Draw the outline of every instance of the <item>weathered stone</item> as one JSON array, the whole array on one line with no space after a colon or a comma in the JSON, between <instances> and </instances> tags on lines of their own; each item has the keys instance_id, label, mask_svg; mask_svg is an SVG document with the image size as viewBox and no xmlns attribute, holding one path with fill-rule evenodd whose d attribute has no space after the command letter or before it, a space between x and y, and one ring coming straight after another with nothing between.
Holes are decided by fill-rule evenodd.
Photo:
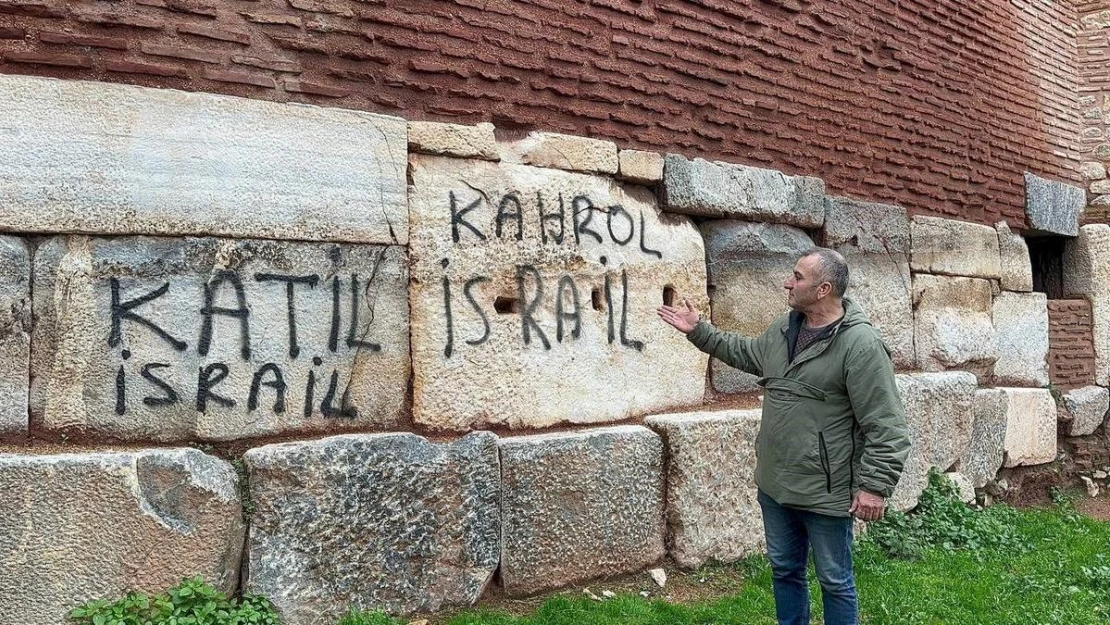
<instances>
[{"instance_id":1,"label":"weathered stone","mask_svg":"<svg viewBox=\"0 0 1110 625\"><path fill-rule=\"evenodd\" d=\"M1001 262L1001 288L1008 291L1025 292L1031 292L1033 287L1032 270L1029 250L1024 238L1012 232L1005 221L1001 221L994 225L998 234Z\"/></svg>"},{"instance_id":2,"label":"weathered stone","mask_svg":"<svg viewBox=\"0 0 1110 625\"><path fill-rule=\"evenodd\" d=\"M713 219L703 224L701 230L705 243L705 260L711 292L712 322L719 328L752 337L762 334L776 318L789 310L783 283L792 273L795 263L804 252L813 247L813 242L802 230L788 226ZM732 368L714 358L711 362L711 380L715 391L726 393L752 392L760 388L755 384L757 377Z\"/></svg>"},{"instance_id":3,"label":"weathered stone","mask_svg":"<svg viewBox=\"0 0 1110 625\"><path fill-rule=\"evenodd\" d=\"M960 500L966 503L975 503L975 488L968 477L958 472L951 472L944 475L953 483L959 494Z\"/></svg>"},{"instance_id":4,"label":"weathered stone","mask_svg":"<svg viewBox=\"0 0 1110 625\"><path fill-rule=\"evenodd\" d=\"M1110 408L1110 391L1103 387L1093 385L1070 391L1063 396L1064 403L1071 420L1065 424L1067 436L1083 436L1092 434L1104 421Z\"/></svg>"},{"instance_id":5,"label":"weathered stone","mask_svg":"<svg viewBox=\"0 0 1110 625\"><path fill-rule=\"evenodd\" d=\"M642 570L664 556L663 477L663 444L658 435L641 426L622 426L565 433L545 434L499 440L502 468L502 550L500 578L508 595L529 594L596 577Z\"/></svg>"},{"instance_id":6,"label":"weathered stone","mask_svg":"<svg viewBox=\"0 0 1110 625\"><path fill-rule=\"evenodd\" d=\"M350 607L366 611L378 609L393 613L433 611L449 605L474 604L494 574L500 554L500 474L496 435L478 431L451 443L436 444L413 434L344 435L316 441L267 445L245 453L254 512L249 533L247 590L271 597L287 625L332 625Z\"/></svg>"},{"instance_id":7,"label":"weathered stone","mask_svg":"<svg viewBox=\"0 0 1110 625\"><path fill-rule=\"evenodd\" d=\"M32 320L31 287L31 255L23 241L19 238L2 236L0 240L0 437L7 435L25 435L28 431L27 411L29 387L29 364Z\"/></svg>"},{"instance_id":8,"label":"weathered stone","mask_svg":"<svg viewBox=\"0 0 1110 625\"><path fill-rule=\"evenodd\" d=\"M667 454L667 517L669 554L679 566L691 569L700 567L708 561L729 563L761 551L765 545L761 512L754 483L755 443L761 420L762 410L733 410L723 411L651 416L644 423L662 436Z\"/></svg>"},{"instance_id":9,"label":"weathered stone","mask_svg":"<svg viewBox=\"0 0 1110 625\"><path fill-rule=\"evenodd\" d=\"M31 401L32 419L50 431L75 427L130 440L223 440L291 432L329 432L395 424L403 413L409 370L406 254L402 247L216 239L96 238L73 236L53 238L39 247L34 260L35 326L33 335Z\"/></svg>"},{"instance_id":10,"label":"weathered stone","mask_svg":"<svg viewBox=\"0 0 1110 625\"><path fill-rule=\"evenodd\" d=\"M971 370L982 378L988 378L997 356L991 315L992 307L991 287L988 281L982 279L914 274L915 345L920 369L927 371L940 371L957 368Z\"/></svg>"},{"instance_id":11,"label":"weathered stone","mask_svg":"<svg viewBox=\"0 0 1110 625\"><path fill-rule=\"evenodd\" d=\"M993 368L995 385L1046 387L1049 381L1048 372L1049 326L1046 294L1040 293L1024 293L1002 292L993 300L992 311L996 348L998 358Z\"/></svg>"},{"instance_id":12,"label":"weathered stone","mask_svg":"<svg viewBox=\"0 0 1110 625\"><path fill-rule=\"evenodd\" d=\"M1003 462L1007 422L1008 400L1006 394L998 389L980 389L975 392L973 400L973 420L970 440L967 450L962 456L957 466L958 472L968 478L974 488L981 488L994 479Z\"/></svg>"},{"instance_id":13,"label":"weathered stone","mask_svg":"<svg viewBox=\"0 0 1110 625\"><path fill-rule=\"evenodd\" d=\"M1052 462L1056 457L1057 407L1048 389L1004 388L1008 400L1004 466L1008 468L1022 465L1026 466Z\"/></svg>"},{"instance_id":14,"label":"weathered stone","mask_svg":"<svg viewBox=\"0 0 1110 625\"><path fill-rule=\"evenodd\" d=\"M895 206L862 202L844 198L826 198L825 244L843 254L849 266L849 296L861 305L891 351L896 366L906 368L916 368L912 306L912 284L909 266L910 226L905 209Z\"/></svg>"},{"instance_id":15,"label":"weathered stone","mask_svg":"<svg viewBox=\"0 0 1110 625\"><path fill-rule=\"evenodd\" d=\"M0 453L0 545L0 623L27 625L59 625L71 609L89 600L117 597L132 589L158 593L178 583L183 577L200 575L225 593L236 591L244 529L234 470L228 463L192 449L161 449L119 453L99 453L40 456Z\"/></svg>"},{"instance_id":16,"label":"weathered stone","mask_svg":"<svg viewBox=\"0 0 1110 625\"><path fill-rule=\"evenodd\" d=\"M663 177L664 163L663 157L660 153L626 149L619 151L619 172L618 177L639 184L655 184L662 181Z\"/></svg>"},{"instance_id":17,"label":"weathered stone","mask_svg":"<svg viewBox=\"0 0 1110 625\"><path fill-rule=\"evenodd\" d=\"M1103 194L1110 193L1110 180L1098 180L1090 183L1090 191L1095 194Z\"/></svg>"},{"instance_id":18,"label":"weathered stone","mask_svg":"<svg viewBox=\"0 0 1110 625\"><path fill-rule=\"evenodd\" d=\"M912 223L912 240L911 267L914 272L997 279L1001 277L1000 253L998 233L992 228L984 225L933 217L915 216Z\"/></svg>"},{"instance_id":19,"label":"weathered stone","mask_svg":"<svg viewBox=\"0 0 1110 625\"><path fill-rule=\"evenodd\" d=\"M411 167L413 186L411 201L413 280L411 289L414 417L418 423L439 429L463 430L491 423L515 428L610 421L702 402L707 357L657 317L655 310L663 302L685 300L706 311L704 243L688 218L660 213L650 192L642 186L615 184L612 179L524 166L413 155Z\"/></svg>"},{"instance_id":20,"label":"weathered stone","mask_svg":"<svg viewBox=\"0 0 1110 625\"><path fill-rule=\"evenodd\" d=\"M663 187L664 208L670 212L701 216L722 217L787 224L802 227L820 227L824 221L824 183L820 179L789 176L777 171L721 162L712 162L698 158L691 161L678 154L666 154Z\"/></svg>"},{"instance_id":21,"label":"weathered stone","mask_svg":"<svg viewBox=\"0 0 1110 625\"><path fill-rule=\"evenodd\" d=\"M494 161L500 160L500 156L493 125L488 123L481 123L474 126L433 122L412 121L408 123L408 145L411 152L416 152L465 158L475 158Z\"/></svg>"},{"instance_id":22,"label":"weathered stone","mask_svg":"<svg viewBox=\"0 0 1110 625\"><path fill-rule=\"evenodd\" d=\"M1071 297L1082 296L1090 301L1093 316L1092 327L1095 358L1095 383L1102 386L1110 386L1110 224L1093 224L1080 227L1078 238L1065 246L1063 269L1065 295Z\"/></svg>"},{"instance_id":23,"label":"weathered stone","mask_svg":"<svg viewBox=\"0 0 1110 625\"><path fill-rule=\"evenodd\" d=\"M966 454L971 440L973 416L973 401L976 385L975 377L965 372L898 374L896 381L905 412L911 447L902 475L890 502L897 510L907 510L916 506L921 493L927 485L928 472L931 467L945 472Z\"/></svg>"},{"instance_id":24,"label":"weathered stone","mask_svg":"<svg viewBox=\"0 0 1110 625\"><path fill-rule=\"evenodd\" d=\"M533 132L523 139L503 145L504 150L502 156L507 161L544 168L552 168L586 173L615 174L619 171L618 151L614 142L580 136L543 132Z\"/></svg>"},{"instance_id":25,"label":"weathered stone","mask_svg":"<svg viewBox=\"0 0 1110 625\"><path fill-rule=\"evenodd\" d=\"M1100 162L1083 162L1081 165L1081 172L1084 178L1088 180L1099 180L1107 178L1107 171L1105 165Z\"/></svg>"},{"instance_id":26,"label":"weathered stone","mask_svg":"<svg viewBox=\"0 0 1110 625\"><path fill-rule=\"evenodd\" d=\"M1080 216L1086 204L1086 191L1082 188L1074 185L1044 179L1026 172L1025 177L1026 215L1030 229L1040 232L1068 236L1076 236L1078 231Z\"/></svg>"},{"instance_id":27,"label":"weathered stone","mask_svg":"<svg viewBox=\"0 0 1110 625\"><path fill-rule=\"evenodd\" d=\"M0 137L0 230L109 234L215 235L220 236L406 244L407 225L405 120L369 113L96 82L68 81L0 74Z\"/></svg>"}]
</instances>

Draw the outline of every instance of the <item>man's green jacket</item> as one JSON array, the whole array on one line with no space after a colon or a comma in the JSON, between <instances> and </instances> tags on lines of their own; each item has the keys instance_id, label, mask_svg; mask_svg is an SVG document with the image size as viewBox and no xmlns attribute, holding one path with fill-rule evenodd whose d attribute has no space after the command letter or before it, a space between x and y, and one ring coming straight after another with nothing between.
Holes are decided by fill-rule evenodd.
<instances>
[{"instance_id":1,"label":"man's green jacket","mask_svg":"<svg viewBox=\"0 0 1110 625\"><path fill-rule=\"evenodd\" d=\"M779 504L834 516L848 517L853 495L858 489L889 498L899 479L910 447L903 409L896 386L890 353L861 307L845 297L843 319L791 360L791 347L804 319L796 310L779 318L758 338L748 338L720 330L701 320L686 337L698 348L729 365L761 377L759 384L765 388L762 420L757 442L756 485Z\"/></svg>"}]
</instances>

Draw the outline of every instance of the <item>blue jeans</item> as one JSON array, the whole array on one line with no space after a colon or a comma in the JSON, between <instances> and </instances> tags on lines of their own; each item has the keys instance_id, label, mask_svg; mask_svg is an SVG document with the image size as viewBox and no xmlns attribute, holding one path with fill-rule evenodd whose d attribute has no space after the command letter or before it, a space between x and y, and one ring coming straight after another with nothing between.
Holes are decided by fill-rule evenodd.
<instances>
[{"instance_id":1,"label":"blue jeans","mask_svg":"<svg viewBox=\"0 0 1110 625\"><path fill-rule=\"evenodd\" d=\"M807 549L812 546L816 572L822 591L825 625L858 625L858 605L852 565L852 549L853 531L851 517L835 517L782 506L761 491L757 497L762 509L768 556L773 574L773 587L778 625L808 625L810 621L810 607L807 579Z\"/></svg>"}]
</instances>

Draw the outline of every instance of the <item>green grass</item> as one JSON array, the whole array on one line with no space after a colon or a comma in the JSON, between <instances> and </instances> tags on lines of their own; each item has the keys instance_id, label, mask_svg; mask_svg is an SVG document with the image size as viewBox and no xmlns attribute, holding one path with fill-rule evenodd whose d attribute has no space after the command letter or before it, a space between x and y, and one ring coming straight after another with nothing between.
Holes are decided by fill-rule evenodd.
<instances>
[{"instance_id":1,"label":"green grass","mask_svg":"<svg viewBox=\"0 0 1110 625\"><path fill-rule=\"evenodd\" d=\"M1047 624L1110 625L1110 524L1082 517L1066 504L1050 510L1015 511L1003 506L966 514L946 504L924 523L895 515L890 522L906 533L919 532L935 544L919 539L916 551L909 557L890 557L888 545L876 538L860 540L856 549L856 569L861 605L861 622L867 625L1035 625ZM521 618L483 610L459 614L446 621L450 625L596 625L760 624L775 625L770 570L763 558L753 558L736 565L715 568L707 574L743 576L744 583L739 593L711 601L679 605L625 594L600 602L586 598L559 596L548 599L535 613ZM355 615L342 625L386 625L408 621ZM996 530L1001 522L1013 529L999 541L976 533ZM815 581L812 585L814 623L820 622L820 599Z\"/></svg>"}]
</instances>

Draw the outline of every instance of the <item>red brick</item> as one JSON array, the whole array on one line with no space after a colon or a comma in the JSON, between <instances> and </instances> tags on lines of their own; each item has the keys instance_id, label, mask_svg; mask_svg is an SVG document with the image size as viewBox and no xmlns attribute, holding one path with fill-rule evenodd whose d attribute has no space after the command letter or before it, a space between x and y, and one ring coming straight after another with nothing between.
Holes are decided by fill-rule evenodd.
<instances>
[{"instance_id":1,"label":"red brick","mask_svg":"<svg viewBox=\"0 0 1110 625\"><path fill-rule=\"evenodd\" d=\"M283 83L285 90L295 92L334 98L339 98L344 97L350 94L352 90L334 86L292 79L286 79Z\"/></svg>"},{"instance_id":2,"label":"red brick","mask_svg":"<svg viewBox=\"0 0 1110 625\"><path fill-rule=\"evenodd\" d=\"M163 20L137 15L129 15L119 11L109 10L105 11L87 8L77 5L73 10L76 19L81 22L99 24L107 26L129 27L145 29L161 29L165 25Z\"/></svg>"},{"instance_id":3,"label":"red brick","mask_svg":"<svg viewBox=\"0 0 1110 625\"><path fill-rule=\"evenodd\" d=\"M311 0L288 0L290 6L300 11L339 15L345 17L353 17L354 13L348 9L335 6L339 3L329 2L319 2Z\"/></svg>"},{"instance_id":4,"label":"red brick","mask_svg":"<svg viewBox=\"0 0 1110 625\"><path fill-rule=\"evenodd\" d=\"M38 0L0 0L0 14L22 15L34 17L44 17L55 18L63 16L65 12L61 5L55 2L49 2Z\"/></svg>"},{"instance_id":5,"label":"red brick","mask_svg":"<svg viewBox=\"0 0 1110 625\"><path fill-rule=\"evenodd\" d=\"M321 54L329 54L330 50L322 41L308 38L272 35L269 35L270 39L279 47L284 49Z\"/></svg>"},{"instance_id":6,"label":"red brick","mask_svg":"<svg viewBox=\"0 0 1110 625\"><path fill-rule=\"evenodd\" d=\"M240 55L233 55L230 60L236 64L244 65L258 68L290 73L298 73L302 72L300 63L294 59L276 58L265 58Z\"/></svg>"},{"instance_id":7,"label":"red brick","mask_svg":"<svg viewBox=\"0 0 1110 625\"><path fill-rule=\"evenodd\" d=\"M40 31L38 34L40 41L56 44L95 47L120 50L125 50L129 47L127 40L120 38L77 35L62 32L46 31Z\"/></svg>"},{"instance_id":8,"label":"red brick","mask_svg":"<svg viewBox=\"0 0 1110 625\"><path fill-rule=\"evenodd\" d=\"M304 24L300 17L278 13L269 13L249 11L240 11L239 14L249 21L255 23L273 25L284 25L300 27Z\"/></svg>"},{"instance_id":9,"label":"red brick","mask_svg":"<svg viewBox=\"0 0 1110 625\"><path fill-rule=\"evenodd\" d=\"M0 27L0 39L22 39L26 37L26 32L22 28L8 27Z\"/></svg>"},{"instance_id":10,"label":"red brick","mask_svg":"<svg viewBox=\"0 0 1110 625\"><path fill-rule=\"evenodd\" d=\"M251 42L251 35L249 32L198 25L184 24L180 24L176 26L177 32L201 37L209 39L232 42L243 45L249 45Z\"/></svg>"},{"instance_id":11,"label":"red brick","mask_svg":"<svg viewBox=\"0 0 1110 625\"><path fill-rule=\"evenodd\" d=\"M124 61L106 60L103 65L107 71L125 73L139 74L168 77L187 78L188 76L187 72L184 68L163 64L153 64Z\"/></svg>"},{"instance_id":12,"label":"red brick","mask_svg":"<svg viewBox=\"0 0 1110 625\"><path fill-rule=\"evenodd\" d=\"M223 55L220 53L198 48L190 48L179 46L164 45L145 42L141 44L141 49L143 53L150 55L175 58L196 61L213 64L218 64L223 62Z\"/></svg>"},{"instance_id":13,"label":"red brick","mask_svg":"<svg viewBox=\"0 0 1110 625\"><path fill-rule=\"evenodd\" d=\"M269 88L276 88L276 83L272 77L253 73L231 71L209 68L204 68L202 76L207 79L221 82L243 84Z\"/></svg>"},{"instance_id":14,"label":"red brick","mask_svg":"<svg viewBox=\"0 0 1110 625\"><path fill-rule=\"evenodd\" d=\"M66 67L85 68L92 68L92 59L86 55L58 54L30 51L32 52L5 52L3 58L8 62Z\"/></svg>"}]
</instances>

